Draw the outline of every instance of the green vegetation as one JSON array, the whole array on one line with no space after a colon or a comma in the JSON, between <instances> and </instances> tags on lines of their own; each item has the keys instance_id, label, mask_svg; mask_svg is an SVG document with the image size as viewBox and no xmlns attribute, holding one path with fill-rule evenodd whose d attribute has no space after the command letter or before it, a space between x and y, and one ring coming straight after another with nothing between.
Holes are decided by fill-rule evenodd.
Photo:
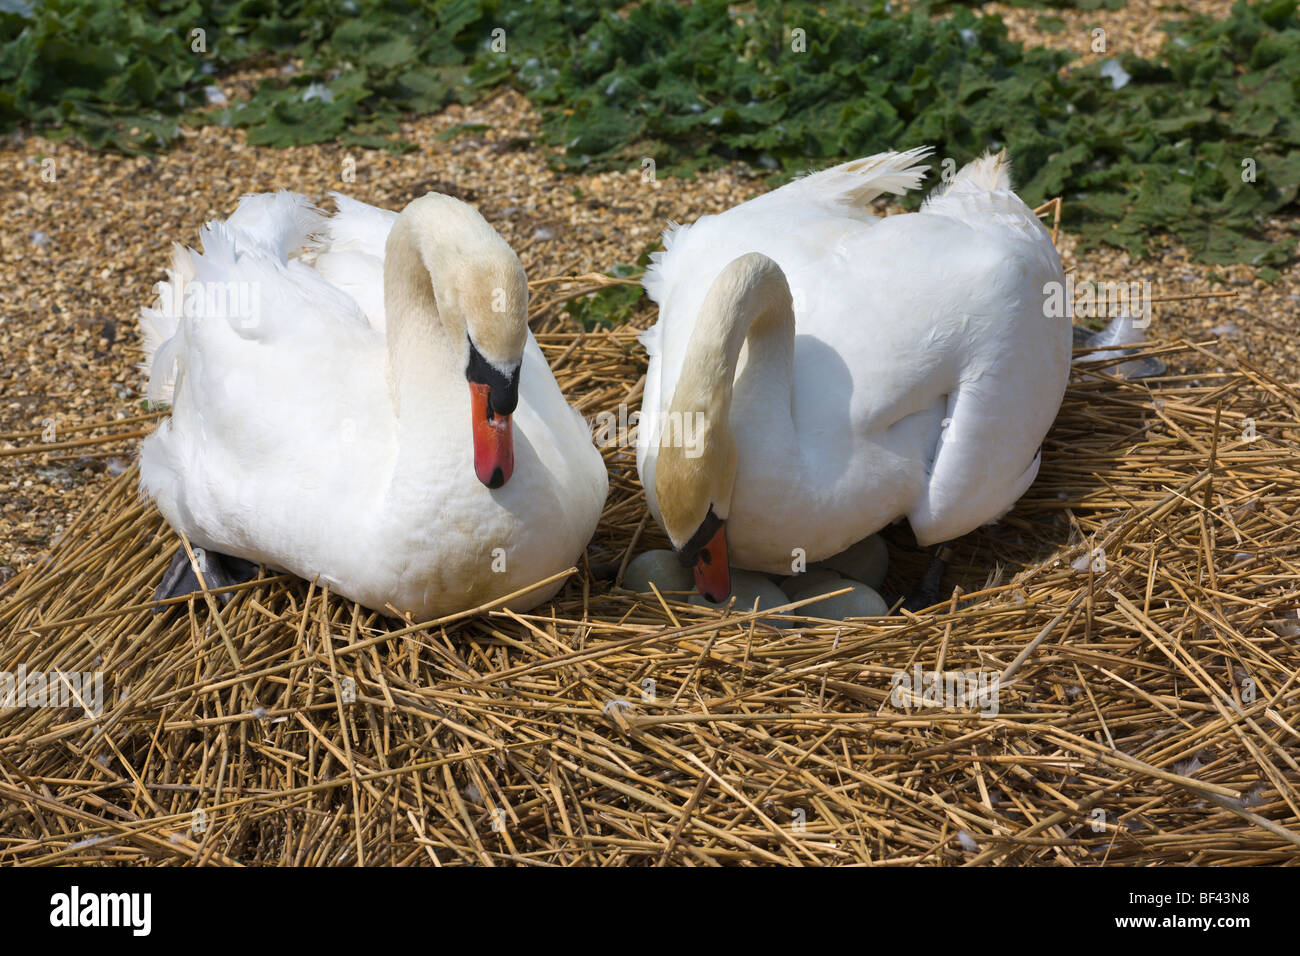
<instances>
[{"instance_id":1,"label":"green vegetation","mask_svg":"<svg viewBox=\"0 0 1300 956\"><path fill-rule=\"evenodd\" d=\"M570 301L565 307L565 311L576 320L583 329L590 331L600 328L615 327L625 323L632 318L637 308L645 302L640 285L615 285ZM627 278L640 276L649 262L648 251L638 261L636 267L621 263L613 266L607 273L617 278Z\"/></svg>"},{"instance_id":2,"label":"green vegetation","mask_svg":"<svg viewBox=\"0 0 1300 956\"><path fill-rule=\"evenodd\" d=\"M166 146L182 123L216 122L247 128L251 142L272 145L327 141L400 148L395 123L403 112L428 112L512 83L542 111L544 140L566 169L636 168L647 155L665 172L685 173L740 158L782 177L843 158L927 143L961 164L993 145L1010 148L1021 193L1030 204L1063 193L1067 224L1089 243L1110 242L1140 256L1160 230L1172 232L1205 262L1283 263L1295 244L1271 245L1260 236L1263 219L1295 201L1300 185L1300 29L1295 0L1239 1L1225 22L1194 18L1178 22L1157 61L1120 53L1116 61L1065 71L1070 55L1011 43L1000 20L944 4L936 21L925 6L906 15L887 12L883 0L729 6L724 0L567 3L562 0L287 0L150 0L0 0L0 128L23 122L98 146L133 151ZM205 109L211 77L250 63L277 67L301 60L301 69L277 72L249 100ZM1025 0L1026 5L1100 7L1105 2Z\"/></svg>"},{"instance_id":3,"label":"green vegetation","mask_svg":"<svg viewBox=\"0 0 1300 956\"><path fill-rule=\"evenodd\" d=\"M1024 8L1044 8L1090 10L1108 9L1113 10L1124 9L1125 0L1003 0L1008 6ZM963 3L975 5L979 0L934 0L930 4L930 9L938 9ZM1179 9L1186 9L1176 4Z\"/></svg>"}]
</instances>

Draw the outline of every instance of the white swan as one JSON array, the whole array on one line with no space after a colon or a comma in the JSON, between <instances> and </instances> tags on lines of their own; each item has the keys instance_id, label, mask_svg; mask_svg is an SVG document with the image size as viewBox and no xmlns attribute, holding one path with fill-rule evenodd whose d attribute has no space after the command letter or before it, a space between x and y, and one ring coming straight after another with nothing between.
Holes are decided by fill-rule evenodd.
<instances>
[{"instance_id":1,"label":"white swan","mask_svg":"<svg viewBox=\"0 0 1300 956\"><path fill-rule=\"evenodd\" d=\"M1045 311L1045 284L1065 278L1048 233L1010 188L1006 156L986 157L965 167L917 213L878 218L866 208L877 195L915 189L927 167L917 164L928 148L858 159L800 180L688 227L672 227L643 284L660 307L659 322L642 336L650 358L638 435L638 468L650 508L705 595L716 601L730 590L728 566L788 574L800 548L809 563L836 554L896 519L907 517L920 544L945 542L993 520L1011 508L1038 473L1040 444L1056 415L1067 383L1072 338L1070 318Z\"/></svg>"},{"instance_id":2,"label":"white swan","mask_svg":"<svg viewBox=\"0 0 1300 956\"><path fill-rule=\"evenodd\" d=\"M227 555L293 572L375 610L426 619L478 606L565 570L580 555L593 533L607 492L607 474L583 417L567 404L527 326L527 285L523 269L510 247L470 205L437 193L416 199L399 215L336 195L338 213L326 219L303 196L283 192L246 196L229 220L210 222L201 230L202 254L178 246L159 300L141 318L151 401L171 403L171 416L142 445L141 484L169 522L212 558ZM558 591L559 582L512 600L512 608L532 608ZM174 566L161 591L183 594L184 560Z\"/></svg>"}]
</instances>

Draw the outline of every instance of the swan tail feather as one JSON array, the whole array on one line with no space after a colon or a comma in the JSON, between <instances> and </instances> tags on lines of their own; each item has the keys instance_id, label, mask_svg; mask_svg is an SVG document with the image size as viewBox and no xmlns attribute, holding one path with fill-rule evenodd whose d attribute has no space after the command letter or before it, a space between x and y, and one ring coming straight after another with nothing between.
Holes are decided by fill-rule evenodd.
<instances>
[{"instance_id":1,"label":"swan tail feather","mask_svg":"<svg viewBox=\"0 0 1300 956\"><path fill-rule=\"evenodd\" d=\"M998 223L1023 227L1033 224L1035 237L1043 229L1032 212L1014 192L1011 183L1011 162L1004 149L995 154L990 152L964 166L948 181L938 186L926 199L920 209L920 213L944 215L972 225L981 226Z\"/></svg>"},{"instance_id":2,"label":"swan tail feather","mask_svg":"<svg viewBox=\"0 0 1300 956\"><path fill-rule=\"evenodd\" d=\"M996 154L990 152L966 165L957 175L958 180L968 182L973 186L992 192L1011 189L1011 162L1004 147Z\"/></svg>"},{"instance_id":3,"label":"swan tail feather","mask_svg":"<svg viewBox=\"0 0 1300 956\"><path fill-rule=\"evenodd\" d=\"M311 237L323 228L326 220L320 211L302 194L282 190L274 193L247 194L240 199L237 209L223 224L235 234L235 246L254 246L271 253L283 263L311 245Z\"/></svg>"},{"instance_id":4,"label":"swan tail feather","mask_svg":"<svg viewBox=\"0 0 1300 956\"><path fill-rule=\"evenodd\" d=\"M151 358L147 368L148 378L147 398L151 406L170 406L173 400L175 389L180 373L179 365L181 353L180 335L174 335L158 346Z\"/></svg>"},{"instance_id":5,"label":"swan tail feather","mask_svg":"<svg viewBox=\"0 0 1300 956\"><path fill-rule=\"evenodd\" d=\"M796 179L777 190L757 197L715 216L705 216L689 227L670 222L663 235L664 251L653 253L642 283L651 299L662 306L677 281L694 270L693 256L684 250L690 238L706 234L713 238L724 223L735 223L740 233L738 216L788 216L788 207L813 208L833 208L839 216L850 210L853 218L872 217L860 211L882 194L900 195L919 187L929 168L923 161L932 151L932 147L924 146L900 152L891 151L857 159ZM742 247L734 251L737 255L750 250Z\"/></svg>"},{"instance_id":6,"label":"swan tail feather","mask_svg":"<svg viewBox=\"0 0 1300 956\"><path fill-rule=\"evenodd\" d=\"M1011 192L1011 161L1003 148L996 154L989 152L964 166L954 175L935 188L927 198L922 207L923 211L929 210L946 197L966 193L990 193Z\"/></svg>"},{"instance_id":7,"label":"swan tail feather","mask_svg":"<svg viewBox=\"0 0 1300 956\"><path fill-rule=\"evenodd\" d=\"M850 206L865 206L883 194L900 195L919 187L929 168L928 164L920 162L932 153L933 147L923 146L900 152L891 151L857 159L808 175L769 195L775 196L785 192L788 199L829 201Z\"/></svg>"},{"instance_id":8,"label":"swan tail feather","mask_svg":"<svg viewBox=\"0 0 1300 956\"><path fill-rule=\"evenodd\" d=\"M385 253L387 238L399 214L351 198L339 192L330 192L330 196L335 203L336 213L324 220L323 228L316 238L317 247L322 251L337 252L361 252L382 259Z\"/></svg>"},{"instance_id":9,"label":"swan tail feather","mask_svg":"<svg viewBox=\"0 0 1300 956\"><path fill-rule=\"evenodd\" d=\"M650 261L642 277L642 284L651 300L660 305L665 301L670 284L669 272L670 264L666 261L675 246L688 234L690 227L670 220L662 236L664 250L651 253L649 257Z\"/></svg>"},{"instance_id":10,"label":"swan tail feather","mask_svg":"<svg viewBox=\"0 0 1300 956\"><path fill-rule=\"evenodd\" d=\"M241 268L254 269L257 262L280 264L269 268L281 268L310 244L311 237L322 228L323 217L305 196L287 191L242 196L236 211L227 220L210 220L200 230L202 254L174 242L172 257L166 280L154 286L158 297L152 305L141 310L139 324L143 353L141 369L148 377L148 398L152 404L171 405L183 362L186 303L191 295L205 296L234 289L239 295Z\"/></svg>"},{"instance_id":11,"label":"swan tail feather","mask_svg":"<svg viewBox=\"0 0 1300 956\"><path fill-rule=\"evenodd\" d=\"M141 309L139 323L143 355L139 368L148 379L148 397L152 404L170 404L175 380L173 364L176 356L176 346L167 347L175 338L179 330L186 290L195 277L194 252L175 241L172 245L172 263L166 271L167 279L153 286L157 297L153 304Z\"/></svg>"}]
</instances>

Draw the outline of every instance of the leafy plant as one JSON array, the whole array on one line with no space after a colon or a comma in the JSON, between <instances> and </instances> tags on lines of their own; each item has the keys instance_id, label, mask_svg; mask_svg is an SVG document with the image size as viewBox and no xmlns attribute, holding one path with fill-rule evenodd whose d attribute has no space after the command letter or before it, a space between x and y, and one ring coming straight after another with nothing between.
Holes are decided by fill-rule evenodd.
<instances>
[{"instance_id":1,"label":"leafy plant","mask_svg":"<svg viewBox=\"0 0 1300 956\"><path fill-rule=\"evenodd\" d=\"M512 83L538 107L556 163L567 169L628 168L651 156L661 171L682 174L742 158L778 179L849 157L927 143L959 164L1000 145L1012 152L1019 191L1029 203L1064 194L1067 223L1088 243L1112 243L1141 256L1163 230L1171 232L1203 261L1281 264L1293 254L1294 238L1272 246L1263 238L1267 218L1295 203L1300 183L1300 31L1295 0L1238 1L1224 21L1195 17L1173 23L1161 55L1151 62L1130 55L1068 71L1071 54L1013 44L1001 20L952 3L949 17L931 19L932 5L897 14L882 0L828 0L731 6L724 0L565 3L560 0L71 0L0 0L0 130L22 122L53 135L74 135L92 147L136 151L159 148L176 139L180 123L214 122L247 128L250 142L273 146L332 141L400 149L397 121L404 112L426 113ZM248 64L282 66L245 101L207 108L212 77ZM1113 0L1015 0L1033 6L1094 8Z\"/></svg>"},{"instance_id":2,"label":"leafy plant","mask_svg":"<svg viewBox=\"0 0 1300 956\"><path fill-rule=\"evenodd\" d=\"M540 103L566 106L543 114L546 137L566 149L560 161L568 168L627 166L649 155L663 168L685 172L739 156L787 175L837 159L927 143L960 162L1005 144L1014 158L1020 191L1031 205L1064 193L1067 222L1090 244L1109 242L1142 256L1160 230L1169 230L1205 262L1283 262L1295 243L1271 245L1260 236L1265 217L1293 203L1300 183L1300 32L1293 0L1236 5L1227 21L1196 18L1174 26L1159 63L1125 55L1120 64L1130 81L1120 86L1100 63L1062 75L1069 54L1012 44L1000 19L958 8L948 20L931 21L922 10L905 17L832 4L821 17L801 5L759 3L751 13L736 15L721 0L688 5L644 3L620 15L607 14L586 33L584 45L565 60L539 61L527 92ZM795 29L806 29L806 52L794 52ZM1254 170L1254 182L1242 181L1247 167Z\"/></svg>"},{"instance_id":3,"label":"leafy plant","mask_svg":"<svg viewBox=\"0 0 1300 956\"><path fill-rule=\"evenodd\" d=\"M24 119L55 134L72 132L92 147L110 146L131 151L167 144L176 137L179 119L186 107L198 103L195 79L201 64L189 54L184 36L165 22L119 3L92 4L79 0L44 0L38 8L21 0L0 1L0 129Z\"/></svg>"},{"instance_id":4,"label":"leafy plant","mask_svg":"<svg viewBox=\"0 0 1300 956\"><path fill-rule=\"evenodd\" d=\"M624 324L632 317L638 305L644 303L641 286L637 285L612 285L590 294L573 300L566 304L565 309L587 331ZM619 263L609 270L608 274L618 278L636 277L642 274L648 258L643 255L641 265L635 266Z\"/></svg>"}]
</instances>

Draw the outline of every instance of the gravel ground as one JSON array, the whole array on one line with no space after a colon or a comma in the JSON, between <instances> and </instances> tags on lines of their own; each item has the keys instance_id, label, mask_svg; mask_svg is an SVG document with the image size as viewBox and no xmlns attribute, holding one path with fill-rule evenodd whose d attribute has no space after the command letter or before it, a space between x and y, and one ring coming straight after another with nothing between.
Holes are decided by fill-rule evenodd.
<instances>
[{"instance_id":1,"label":"gravel ground","mask_svg":"<svg viewBox=\"0 0 1300 956\"><path fill-rule=\"evenodd\" d=\"M0 583L39 558L102 481L124 468L151 422L145 418L136 315L163 274L171 241L195 244L201 223L230 214L243 193L289 187L323 202L332 189L394 209L433 189L473 202L517 250L531 278L605 270L632 261L656 241L667 219L690 221L765 191L763 180L740 165L688 180L664 178L644 183L640 169L584 176L556 174L534 142L538 121L522 97L506 91L471 107L455 107L405 125L404 134L418 148L405 156L325 145L278 150L248 147L241 132L212 127L190 132L180 146L161 156L133 157L94 153L34 136L13 136L0 141L0 167L11 185L0 196L0 367L0 561ZM1293 264L1271 285L1248 266L1206 268L1171 244L1158 257L1135 263L1115 249L1076 254L1071 235L1061 236L1062 255L1081 281L1150 280L1156 297L1230 289L1236 297L1163 303L1156 309L1152 337L1226 338L1237 353L1291 383L1300 380L1300 363L1292 333L1300 292L1300 266ZM1013 38L1083 50L1093 22L1147 54L1160 39L1154 25L1167 13L1152 3L1132 3L1126 11L1048 11L1070 23L1062 33L1044 33L1035 26L1042 12L987 4L1006 18ZM458 124L486 124L485 130L440 141L439 134ZM249 88L256 73L222 83L232 98ZM1189 9L1225 12L1228 4L1200 1ZM127 437L108 443L87 441L111 432ZM1281 236L1289 222L1279 219L1270 226ZM35 445L41 453L14 451Z\"/></svg>"},{"instance_id":2,"label":"gravel ground","mask_svg":"<svg viewBox=\"0 0 1300 956\"><path fill-rule=\"evenodd\" d=\"M982 4L975 8L980 14L1000 14L1007 26L1009 38L1027 45L1069 50L1080 55L1085 63L1118 56L1126 51L1149 59L1158 53L1165 39L1161 24L1176 17L1199 14L1219 18L1226 16L1232 4L1221 0L1188 0L1175 4L1153 0L1128 0L1120 10L1053 9L1018 7L998 2ZM1096 28L1104 31L1104 49L1096 49Z\"/></svg>"}]
</instances>

